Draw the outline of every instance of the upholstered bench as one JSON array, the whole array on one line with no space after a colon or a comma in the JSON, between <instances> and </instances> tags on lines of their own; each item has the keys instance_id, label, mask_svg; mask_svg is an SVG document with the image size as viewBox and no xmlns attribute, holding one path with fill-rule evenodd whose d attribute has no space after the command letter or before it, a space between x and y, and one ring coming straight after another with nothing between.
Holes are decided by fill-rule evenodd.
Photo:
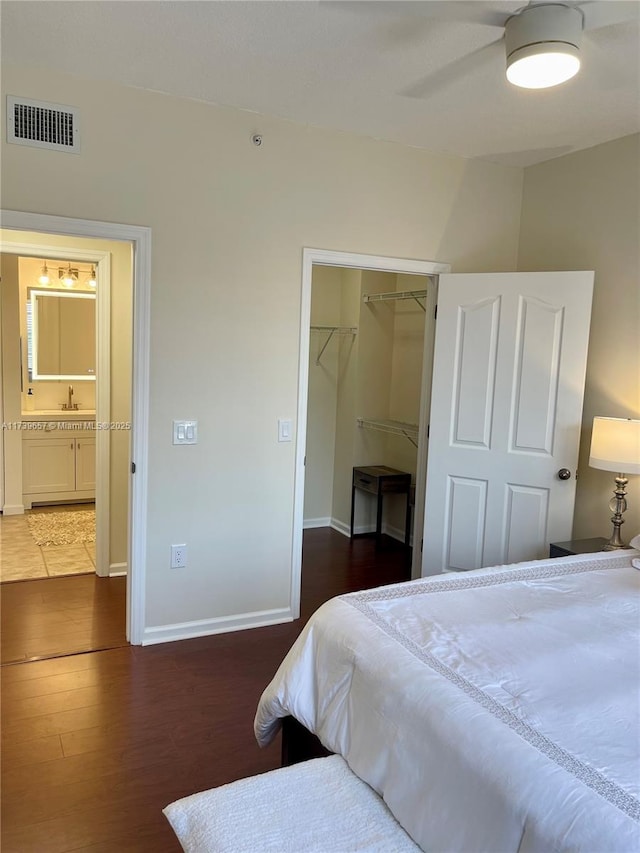
<instances>
[{"instance_id":1,"label":"upholstered bench","mask_svg":"<svg viewBox=\"0 0 640 853\"><path fill-rule=\"evenodd\" d=\"M178 800L163 810L186 853L312 853L350 853L354 851L376 853L416 853L420 850L394 818L381 798L354 774L340 756L333 756L312 760L245 779Z\"/></svg>"}]
</instances>

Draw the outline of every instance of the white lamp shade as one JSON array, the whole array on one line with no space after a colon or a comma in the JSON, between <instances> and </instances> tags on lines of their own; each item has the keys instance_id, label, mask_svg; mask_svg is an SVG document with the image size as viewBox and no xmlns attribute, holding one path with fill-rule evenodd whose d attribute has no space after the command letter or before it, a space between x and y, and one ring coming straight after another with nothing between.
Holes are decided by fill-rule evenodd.
<instances>
[{"instance_id":1,"label":"white lamp shade","mask_svg":"<svg viewBox=\"0 0 640 853\"><path fill-rule=\"evenodd\" d=\"M594 417L593 425L589 463L591 467L623 474L640 474L640 420L602 417Z\"/></svg>"}]
</instances>

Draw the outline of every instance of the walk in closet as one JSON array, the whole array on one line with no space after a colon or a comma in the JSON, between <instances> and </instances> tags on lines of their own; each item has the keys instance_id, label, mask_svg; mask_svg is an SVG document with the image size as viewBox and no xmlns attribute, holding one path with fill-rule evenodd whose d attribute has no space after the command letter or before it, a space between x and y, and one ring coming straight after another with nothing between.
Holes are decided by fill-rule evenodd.
<instances>
[{"instance_id":1,"label":"walk in closet","mask_svg":"<svg viewBox=\"0 0 640 853\"><path fill-rule=\"evenodd\" d=\"M433 323L425 323L429 289L435 285L425 276L314 265L312 282L304 510L304 527L331 526L349 536L355 467L384 466L411 475L411 513L417 468L425 331L433 337ZM383 502L381 531L401 541L405 540L407 494L387 494ZM360 490L355 497L353 527L355 535L376 530L377 497Z\"/></svg>"}]
</instances>

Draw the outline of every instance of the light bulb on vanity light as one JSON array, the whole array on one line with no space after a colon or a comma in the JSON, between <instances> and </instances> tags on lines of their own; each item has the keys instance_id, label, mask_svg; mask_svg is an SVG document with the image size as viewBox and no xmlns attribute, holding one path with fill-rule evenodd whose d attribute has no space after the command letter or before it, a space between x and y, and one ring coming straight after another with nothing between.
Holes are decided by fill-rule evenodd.
<instances>
[{"instance_id":1,"label":"light bulb on vanity light","mask_svg":"<svg viewBox=\"0 0 640 853\"><path fill-rule=\"evenodd\" d=\"M67 269L59 269L59 280L65 287L69 288L73 288L78 279L78 270L71 268L70 263Z\"/></svg>"},{"instance_id":2,"label":"light bulb on vanity light","mask_svg":"<svg viewBox=\"0 0 640 853\"><path fill-rule=\"evenodd\" d=\"M97 284L95 266L92 265L90 275L87 281L87 285L93 288L95 288Z\"/></svg>"},{"instance_id":3,"label":"light bulb on vanity light","mask_svg":"<svg viewBox=\"0 0 640 853\"><path fill-rule=\"evenodd\" d=\"M41 269L41 273L38 279L38 283L43 286L49 285L50 279L46 262L44 262Z\"/></svg>"}]
</instances>

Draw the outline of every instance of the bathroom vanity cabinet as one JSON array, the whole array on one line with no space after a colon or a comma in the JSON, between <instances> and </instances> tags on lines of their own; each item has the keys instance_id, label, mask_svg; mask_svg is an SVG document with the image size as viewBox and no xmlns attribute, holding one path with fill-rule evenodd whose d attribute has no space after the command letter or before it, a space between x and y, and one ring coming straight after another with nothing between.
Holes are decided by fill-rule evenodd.
<instances>
[{"instance_id":1,"label":"bathroom vanity cabinet","mask_svg":"<svg viewBox=\"0 0 640 853\"><path fill-rule=\"evenodd\" d=\"M23 433L22 451L23 469L23 503L26 508L31 508L33 504L57 501L93 500L95 496L96 446L95 433L91 430L47 430L43 428L31 429Z\"/></svg>"}]
</instances>

